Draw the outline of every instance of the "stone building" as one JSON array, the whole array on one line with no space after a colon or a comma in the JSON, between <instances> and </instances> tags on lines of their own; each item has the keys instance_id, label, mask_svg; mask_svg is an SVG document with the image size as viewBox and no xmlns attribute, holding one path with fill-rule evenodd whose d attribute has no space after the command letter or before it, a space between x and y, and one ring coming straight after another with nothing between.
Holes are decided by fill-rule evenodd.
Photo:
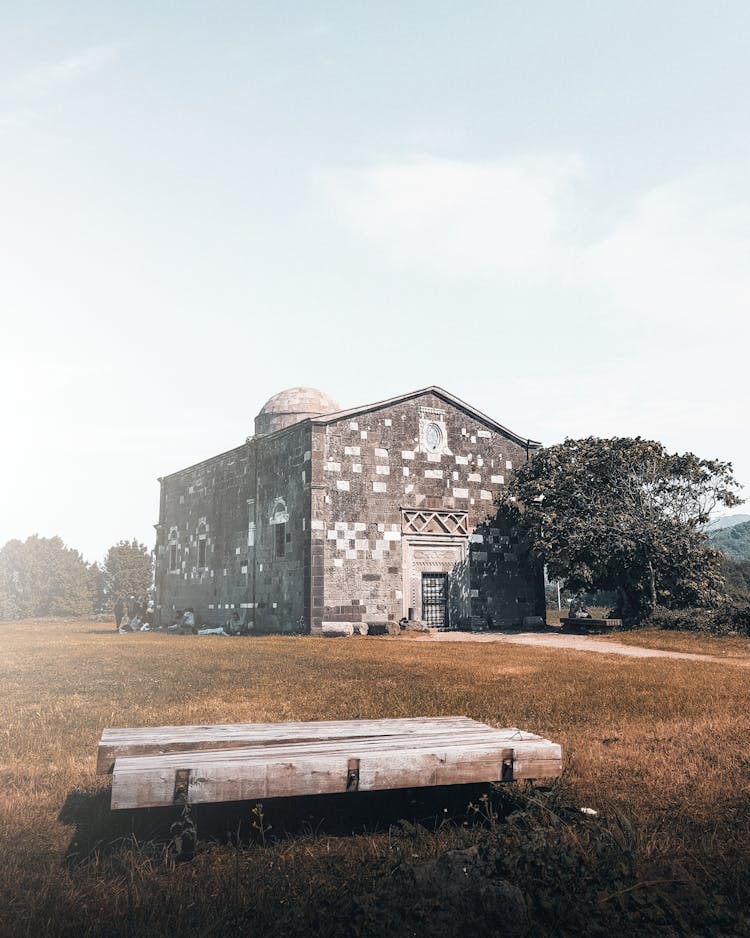
<instances>
[{"instance_id":1,"label":"stone building","mask_svg":"<svg viewBox=\"0 0 750 938\"><path fill-rule=\"evenodd\" d=\"M526 616L544 615L542 571L526 559L514 534L497 514L496 501L510 473L541 445L514 433L442 389L431 387L365 406L344 410L328 396L311 388L293 388L272 396L255 419L255 433L240 446L160 479L161 490L156 552L156 603L163 620L190 606L205 623L222 624L235 610L258 631L324 631L327 626L362 628L408 617L446 628L506 628L521 624Z\"/></svg>"}]
</instances>

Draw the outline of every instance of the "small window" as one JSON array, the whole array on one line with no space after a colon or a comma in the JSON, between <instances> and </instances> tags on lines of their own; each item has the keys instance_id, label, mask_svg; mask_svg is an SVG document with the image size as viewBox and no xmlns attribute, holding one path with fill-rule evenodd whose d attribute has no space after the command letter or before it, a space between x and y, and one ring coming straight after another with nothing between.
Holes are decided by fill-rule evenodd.
<instances>
[{"instance_id":1,"label":"small window","mask_svg":"<svg viewBox=\"0 0 750 938\"><path fill-rule=\"evenodd\" d=\"M205 520L201 520L198 525L196 530L197 540L197 568L202 569L206 568L207 536L207 527Z\"/></svg>"},{"instance_id":2,"label":"small window","mask_svg":"<svg viewBox=\"0 0 750 938\"><path fill-rule=\"evenodd\" d=\"M277 559L285 556L286 546L286 523L279 523L275 525L275 555Z\"/></svg>"},{"instance_id":3,"label":"small window","mask_svg":"<svg viewBox=\"0 0 750 938\"><path fill-rule=\"evenodd\" d=\"M176 543L170 544L169 567L170 571L174 571L178 569L178 564L177 555L178 549Z\"/></svg>"}]
</instances>

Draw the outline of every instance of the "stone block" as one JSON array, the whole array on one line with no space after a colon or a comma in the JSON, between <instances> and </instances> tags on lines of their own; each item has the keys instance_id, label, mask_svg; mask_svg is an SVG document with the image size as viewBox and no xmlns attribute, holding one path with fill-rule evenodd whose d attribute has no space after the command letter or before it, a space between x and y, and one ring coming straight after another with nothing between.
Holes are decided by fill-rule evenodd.
<instances>
[{"instance_id":1,"label":"stone block","mask_svg":"<svg viewBox=\"0 0 750 938\"><path fill-rule=\"evenodd\" d=\"M400 626L403 631L418 632L429 632L430 628L423 620L408 620Z\"/></svg>"},{"instance_id":2,"label":"stone block","mask_svg":"<svg viewBox=\"0 0 750 938\"><path fill-rule=\"evenodd\" d=\"M323 621L321 628L321 634L325 637L351 637L354 633L355 627L353 623L349 622Z\"/></svg>"},{"instance_id":3,"label":"stone block","mask_svg":"<svg viewBox=\"0 0 750 938\"><path fill-rule=\"evenodd\" d=\"M400 630L398 623L391 621L372 621L368 623L368 635L376 636L379 635L394 635L399 634Z\"/></svg>"}]
</instances>

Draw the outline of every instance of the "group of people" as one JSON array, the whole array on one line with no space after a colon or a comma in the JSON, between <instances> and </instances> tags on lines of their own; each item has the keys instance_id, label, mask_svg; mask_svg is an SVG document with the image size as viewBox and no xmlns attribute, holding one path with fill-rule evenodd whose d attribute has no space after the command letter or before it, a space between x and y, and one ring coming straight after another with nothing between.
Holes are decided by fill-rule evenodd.
<instances>
[{"instance_id":1,"label":"group of people","mask_svg":"<svg viewBox=\"0 0 750 938\"><path fill-rule=\"evenodd\" d=\"M114 607L115 625L116 629L121 635L128 632L152 630L154 619L154 608L153 601L145 597L138 598L131 594L126 600L121 597L117 598Z\"/></svg>"},{"instance_id":2,"label":"group of people","mask_svg":"<svg viewBox=\"0 0 750 938\"><path fill-rule=\"evenodd\" d=\"M252 624L245 621L244 617L241 618L237 611L233 610L229 618L223 626L213 627L207 627L198 629L193 628L193 633L201 635L213 635L234 636L251 634L253 630Z\"/></svg>"},{"instance_id":3,"label":"group of people","mask_svg":"<svg viewBox=\"0 0 750 938\"><path fill-rule=\"evenodd\" d=\"M199 628L199 623L193 607L175 610L170 624L155 619L153 601L131 596L126 599L118 598L114 606L115 623L116 629L120 634L138 631L157 631L178 634L215 634L228 636L250 634L252 625L244 621L236 610L233 610L229 618L222 626L211 628Z\"/></svg>"},{"instance_id":4,"label":"group of people","mask_svg":"<svg viewBox=\"0 0 750 938\"><path fill-rule=\"evenodd\" d=\"M250 634L253 626L242 619L237 611L233 610L228 620L221 626L199 628L193 608L189 607L185 611L175 610L172 623L166 631L184 634L213 635L233 636Z\"/></svg>"}]
</instances>

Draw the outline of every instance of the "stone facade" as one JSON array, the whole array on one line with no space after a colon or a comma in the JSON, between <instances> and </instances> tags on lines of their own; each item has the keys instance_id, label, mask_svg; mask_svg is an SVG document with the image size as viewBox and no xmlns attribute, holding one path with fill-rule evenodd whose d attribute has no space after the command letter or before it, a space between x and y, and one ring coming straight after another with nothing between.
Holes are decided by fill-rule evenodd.
<instances>
[{"instance_id":1,"label":"stone facade","mask_svg":"<svg viewBox=\"0 0 750 938\"><path fill-rule=\"evenodd\" d=\"M256 434L238 448L162 479L160 518L157 528L157 604L163 619L190 605L205 622L223 623L235 608L258 631L320 631L396 622L404 616L448 628L505 628L520 625L526 616L545 615L541 570L528 563L513 533L497 514L495 503L510 473L540 445L513 433L441 389L433 387L364 407L342 412L333 400L311 389L293 389L272 397L256 419Z\"/></svg>"}]
</instances>

